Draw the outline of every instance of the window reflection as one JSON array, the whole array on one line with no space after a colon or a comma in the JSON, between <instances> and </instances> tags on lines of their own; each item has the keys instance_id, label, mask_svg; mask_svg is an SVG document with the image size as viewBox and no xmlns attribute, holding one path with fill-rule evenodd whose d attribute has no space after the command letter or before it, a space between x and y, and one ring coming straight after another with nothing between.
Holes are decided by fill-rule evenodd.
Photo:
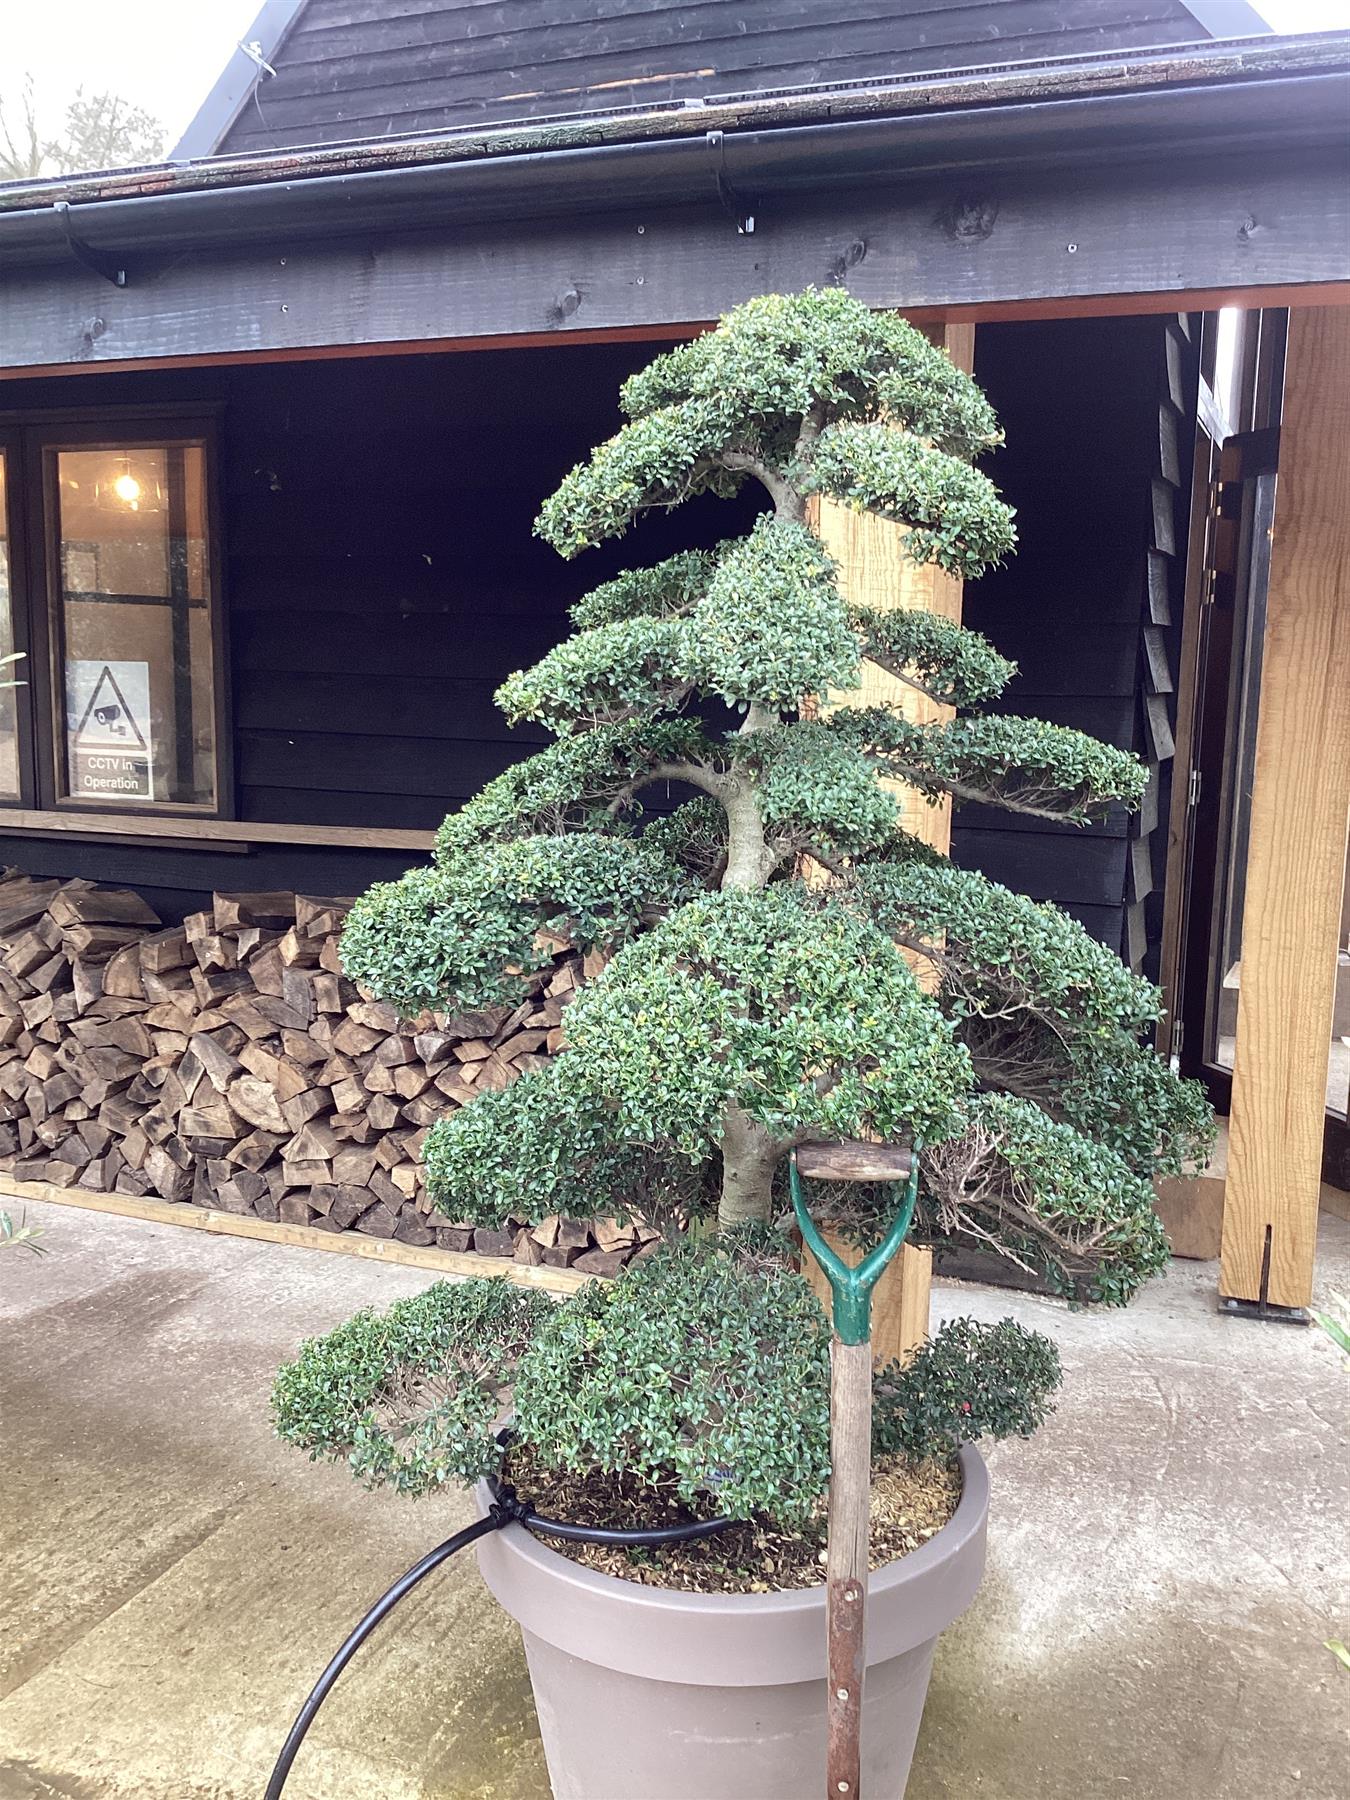
<instances>
[{"instance_id":1,"label":"window reflection","mask_svg":"<svg viewBox=\"0 0 1350 1800\"><path fill-rule=\"evenodd\" d=\"M65 795L103 803L210 804L215 800L212 644L210 626L204 454L200 443L151 447L70 449L54 451L58 502L57 694L64 713L60 778Z\"/></svg>"}]
</instances>

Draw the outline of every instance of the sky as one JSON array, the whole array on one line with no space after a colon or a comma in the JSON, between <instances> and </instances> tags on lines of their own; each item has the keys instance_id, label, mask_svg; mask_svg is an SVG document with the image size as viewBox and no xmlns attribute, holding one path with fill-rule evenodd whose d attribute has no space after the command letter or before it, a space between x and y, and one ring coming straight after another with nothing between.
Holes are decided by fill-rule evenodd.
<instances>
[{"instance_id":1,"label":"sky","mask_svg":"<svg viewBox=\"0 0 1350 1800\"><path fill-rule=\"evenodd\" d=\"M136 0L130 5L111 0L0 0L0 103L12 96L26 74L32 75L41 124L55 131L71 93L82 84L88 92L112 90L162 120L169 148L184 129L239 40L247 35L262 0ZM1279 32L1350 27L1350 0L1253 0L1259 10Z\"/></svg>"},{"instance_id":2,"label":"sky","mask_svg":"<svg viewBox=\"0 0 1350 1800\"><path fill-rule=\"evenodd\" d=\"M177 140L260 9L261 0L136 0L130 5L113 0L0 0L0 101L12 95L26 73L32 76L40 123L56 129L72 92L82 84L88 93L111 90L163 121L169 148Z\"/></svg>"}]
</instances>

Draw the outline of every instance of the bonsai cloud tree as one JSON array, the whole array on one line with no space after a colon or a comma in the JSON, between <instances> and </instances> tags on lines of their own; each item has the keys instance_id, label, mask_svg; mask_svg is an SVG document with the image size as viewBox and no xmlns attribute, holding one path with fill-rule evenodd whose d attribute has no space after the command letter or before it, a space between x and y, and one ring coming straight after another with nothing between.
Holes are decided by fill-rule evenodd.
<instances>
[{"instance_id":1,"label":"bonsai cloud tree","mask_svg":"<svg viewBox=\"0 0 1350 1800\"><path fill-rule=\"evenodd\" d=\"M546 725L557 741L501 775L440 829L434 864L371 890L354 908L342 942L347 973L408 1013L517 1000L561 934L610 958L567 1010L565 1047L547 1066L474 1100L433 1127L423 1151L432 1192L450 1216L484 1225L561 1214L638 1216L664 1227L714 1213L721 1230L776 1219L787 1152L808 1139L860 1137L922 1141L921 1232L992 1247L1078 1298L1123 1302L1167 1258L1151 1184L1204 1148L1209 1114L1196 1085L1179 1082L1144 1043L1159 995L1065 915L952 865L904 829L889 777L940 798L1079 823L1140 800L1145 774L1135 758L1073 731L989 710L1016 670L982 637L926 610L875 610L848 602L810 518L826 499L903 524L908 556L974 578L1013 550L1013 517L975 461L1001 441L994 414L975 384L910 326L832 290L753 300L623 384L624 425L545 502L536 530L567 558L629 530L650 510L757 485L770 505L746 535L608 580L572 607L576 633L498 693L508 718ZM896 706L829 708L829 697L857 689L867 662L958 713L950 723L915 724Z\"/></svg>"}]
</instances>

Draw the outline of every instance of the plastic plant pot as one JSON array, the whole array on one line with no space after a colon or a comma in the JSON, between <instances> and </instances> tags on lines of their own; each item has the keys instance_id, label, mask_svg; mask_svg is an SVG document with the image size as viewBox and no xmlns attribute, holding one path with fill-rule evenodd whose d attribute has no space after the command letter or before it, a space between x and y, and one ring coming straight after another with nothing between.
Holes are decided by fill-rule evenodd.
<instances>
[{"instance_id":1,"label":"plastic plant pot","mask_svg":"<svg viewBox=\"0 0 1350 1800\"><path fill-rule=\"evenodd\" d=\"M703 1595L629 1582L586 1569L513 1524L480 1540L476 1549L483 1578L500 1605L521 1627L555 1800L818 1800L824 1781L826 1746L826 1592L824 1586L765 1595ZM870 1576L867 1622L867 1668L862 1717L862 1790L869 1800L900 1800L907 1782L938 1635L970 1606L983 1574L989 1485L986 1467L978 1452L968 1446L959 1453L964 1490L952 1520L922 1547ZM481 1483L476 1498L485 1513L492 1497Z\"/></svg>"}]
</instances>

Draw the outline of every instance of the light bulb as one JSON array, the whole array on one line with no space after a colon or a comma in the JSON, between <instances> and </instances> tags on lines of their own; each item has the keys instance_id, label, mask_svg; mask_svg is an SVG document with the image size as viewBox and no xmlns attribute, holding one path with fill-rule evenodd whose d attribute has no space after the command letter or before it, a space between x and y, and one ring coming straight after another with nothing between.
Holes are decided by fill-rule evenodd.
<instances>
[{"instance_id":1,"label":"light bulb","mask_svg":"<svg viewBox=\"0 0 1350 1800\"><path fill-rule=\"evenodd\" d=\"M113 485L114 491L119 499L133 506L139 499L142 491L141 485L131 473L124 473L116 478Z\"/></svg>"}]
</instances>

